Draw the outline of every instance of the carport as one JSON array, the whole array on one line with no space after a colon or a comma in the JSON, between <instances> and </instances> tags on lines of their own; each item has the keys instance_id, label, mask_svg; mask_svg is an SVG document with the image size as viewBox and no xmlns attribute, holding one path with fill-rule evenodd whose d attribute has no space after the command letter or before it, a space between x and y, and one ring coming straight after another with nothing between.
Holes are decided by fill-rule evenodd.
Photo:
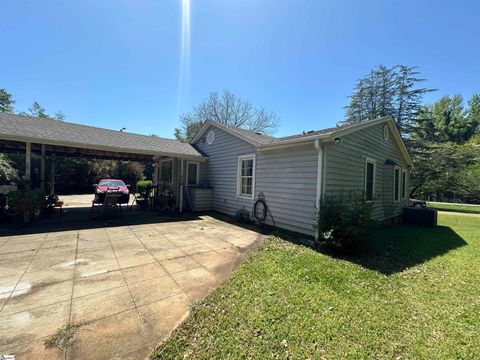
<instances>
[{"instance_id":1,"label":"carport","mask_svg":"<svg viewBox=\"0 0 480 360\"><path fill-rule=\"evenodd\" d=\"M77 124L63 121L5 113L0 113L0 153L25 153L24 180L29 181L32 175L32 159L40 159L40 189L45 191L48 180L49 185L49 194L55 194L55 161L50 161L49 175L47 175L47 162L56 157L79 157L95 159L153 162L155 167L154 176L156 182L163 181L170 191L174 193L179 210L182 211L184 204L185 175L188 168L188 162L193 162L198 165L196 172L206 173L206 157L202 156L192 145L174 140L153 136L149 136ZM171 167L164 167L163 176L159 164L170 160Z\"/></svg>"}]
</instances>

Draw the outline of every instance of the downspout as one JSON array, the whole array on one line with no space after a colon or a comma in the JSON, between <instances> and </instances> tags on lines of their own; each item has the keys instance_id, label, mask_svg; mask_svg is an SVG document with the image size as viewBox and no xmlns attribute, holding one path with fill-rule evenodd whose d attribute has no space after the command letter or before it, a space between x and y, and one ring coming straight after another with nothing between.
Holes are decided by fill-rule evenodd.
<instances>
[{"instance_id":1,"label":"downspout","mask_svg":"<svg viewBox=\"0 0 480 360\"><path fill-rule=\"evenodd\" d=\"M184 180L184 159L182 158L180 162L180 185L179 204L179 212L182 213L183 211L183 198Z\"/></svg>"},{"instance_id":2,"label":"downspout","mask_svg":"<svg viewBox=\"0 0 480 360\"><path fill-rule=\"evenodd\" d=\"M320 203L322 196L322 188L323 166L323 145L320 144L320 140L316 138L315 143L315 147L317 150L317 170L316 203L315 207L317 210L317 215L316 213L317 216L320 210ZM315 225L315 240L319 240L319 235L318 230L316 224Z\"/></svg>"}]
</instances>

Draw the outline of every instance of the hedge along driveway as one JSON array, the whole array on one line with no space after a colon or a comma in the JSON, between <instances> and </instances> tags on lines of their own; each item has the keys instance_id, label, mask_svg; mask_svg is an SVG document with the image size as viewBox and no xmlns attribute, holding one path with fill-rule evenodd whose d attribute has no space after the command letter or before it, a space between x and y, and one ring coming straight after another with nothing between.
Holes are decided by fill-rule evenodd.
<instances>
[{"instance_id":1,"label":"hedge along driveway","mask_svg":"<svg viewBox=\"0 0 480 360\"><path fill-rule=\"evenodd\" d=\"M478 285L480 241L478 217L440 214L440 226L434 229L399 225L375 230L362 254L354 258L339 259L272 237L236 271L231 278L195 308L189 317L167 342L162 345L152 354L152 358L234 359L241 358L287 358L296 359L315 358L388 359L477 358L480 353L480 340L478 336L478 325L480 318L480 289Z\"/></svg>"}]
</instances>

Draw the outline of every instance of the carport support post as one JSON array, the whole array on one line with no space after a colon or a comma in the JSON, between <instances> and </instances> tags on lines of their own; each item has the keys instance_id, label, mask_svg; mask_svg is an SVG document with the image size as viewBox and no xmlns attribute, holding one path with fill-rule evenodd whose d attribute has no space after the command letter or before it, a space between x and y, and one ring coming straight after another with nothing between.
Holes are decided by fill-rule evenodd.
<instances>
[{"instance_id":1,"label":"carport support post","mask_svg":"<svg viewBox=\"0 0 480 360\"><path fill-rule=\"evenodd\" d=\"M50 195L54 195L55 193L55 158L56 157L52 156L51 161L51 165L50 184Z\"/></svg>"},{"instance_id":2,"label":"carport support post","mask_svg":"<svg viewBox=\"0 0 480 360\"><path fill-rule=\"evenodd\" d=\"M26 180L30 180L31 178L31 144L30 142L26 142L25 162L25 172L24 179Z\"/></svg>"},{"instance_id":3,"label":"carport support post","mask_svg":"<svg viewBox=\"0 0 480 360\"><path fill-rule=\"evenodd\" d=\"M41 147L41 153L40 172L40 188L42 192L45 192L45 163L46 149L45 144L42 144Z\"/></svg>"},{"instance_id":4,"label":"carport support post","mask_svg":"<svg viewBox=\"0 0 480 360\"><path fill-rule=\"evenodd\" d=\"M179 200L180 198L179 205L179 212L182 213L183 211L183 196L184 178L184 162L183 157L180 162L180 189Z\"/></svg>"}]
</instances>

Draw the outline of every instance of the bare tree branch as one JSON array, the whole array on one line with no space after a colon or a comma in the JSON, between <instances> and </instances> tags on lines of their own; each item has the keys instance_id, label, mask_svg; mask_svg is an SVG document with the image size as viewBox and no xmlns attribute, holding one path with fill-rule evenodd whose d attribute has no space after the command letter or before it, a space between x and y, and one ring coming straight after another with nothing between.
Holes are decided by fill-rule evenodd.
<instances>
[{"instance_id":1,"label":"bare tree branch","mask_svg":"<svg viewBox=\"0 0 480 360\"><path fill-rule=\"evenodd\" d=\"M201 126L206 120L216 121L225 125L229 126L242 128L266 135L270 135L276 132L278 125L278 118L275 113L266 111L263 107L256 108L247 100L242 99L225 89L220 96L217 92L210 93L206 100L194 107L192 111L180 116L180 121L183 127L175 129L175 135L177 139L184 141L190 141Z\"/></svg>"}]
</instances>

